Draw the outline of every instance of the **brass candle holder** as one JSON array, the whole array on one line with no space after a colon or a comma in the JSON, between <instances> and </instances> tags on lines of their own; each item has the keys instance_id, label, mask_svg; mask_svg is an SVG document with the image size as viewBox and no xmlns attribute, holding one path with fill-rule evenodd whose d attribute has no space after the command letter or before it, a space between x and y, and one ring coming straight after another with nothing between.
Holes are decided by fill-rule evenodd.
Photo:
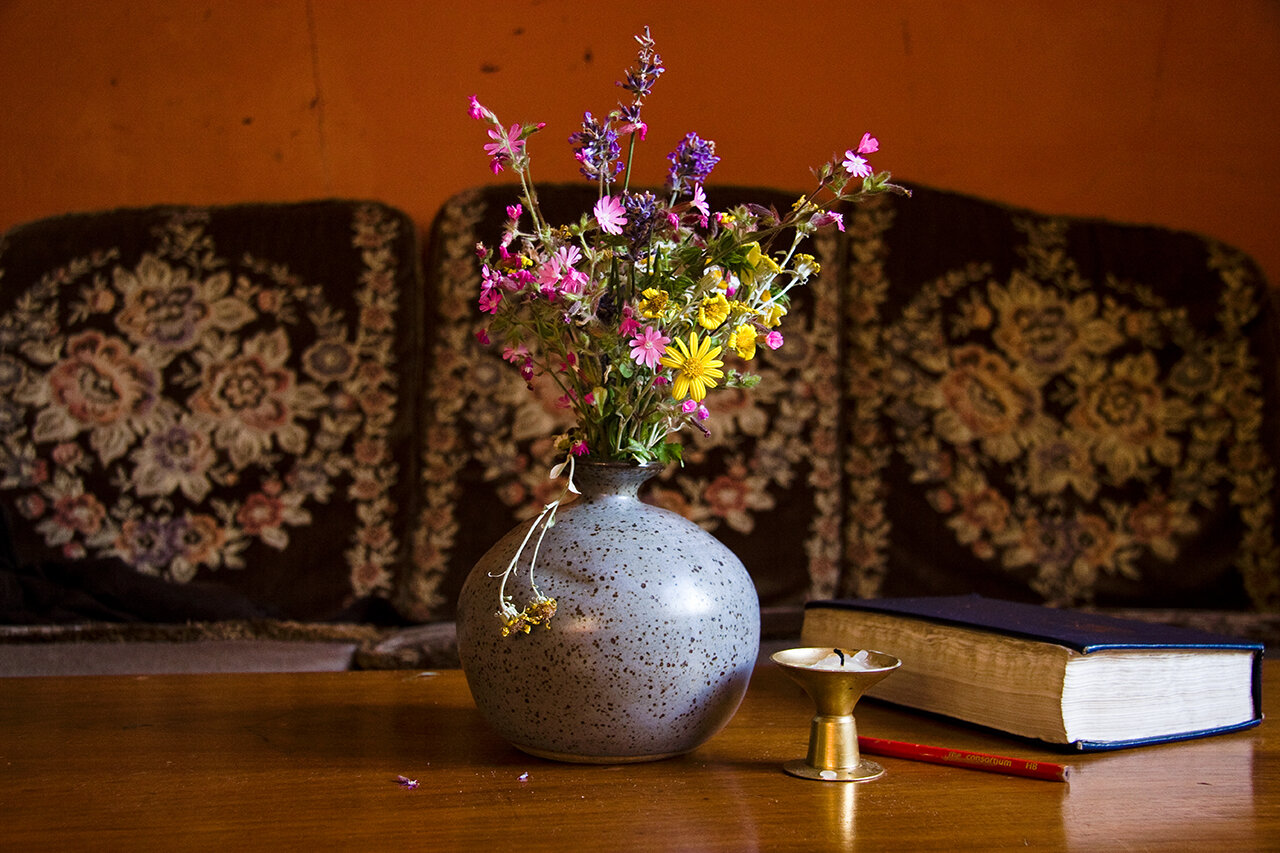
<instances>
[{"instance_id":1,"label":"brass candle holder","mask_svg":"<svg viewBox=\"0 0 1280 853\"><path fill-rule=\"evenodd\" d=\"M808 757L784 763L784 769L793 776L822 781L868 781L883 775L884 769L877 763L861 757L853 709L865 691L894 671L902 663L898 658L881 652L867 651L858 662L853 660L857 652L826 648L794 648L774 653L771 658L786 674L800 685L816 704L816 714L811 721ZM834 665L829 659L838 656L839 665Z\"/></svg>"}]
</instances>

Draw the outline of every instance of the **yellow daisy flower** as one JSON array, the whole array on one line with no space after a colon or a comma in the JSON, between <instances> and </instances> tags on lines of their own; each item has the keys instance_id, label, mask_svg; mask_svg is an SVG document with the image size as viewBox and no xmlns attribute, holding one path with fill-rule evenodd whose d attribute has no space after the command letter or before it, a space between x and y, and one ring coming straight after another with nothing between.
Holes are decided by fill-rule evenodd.
<instances>
[{"instance_id":1,"label":"yellow daisy flower","mask_svg":"<svg viewBox=\"0 0 1280 853\"><path fill-rule=\"evenodd\" d=\"M729 304L723 293L718 293L713 296L703 299L698 311L698 323L705 329L712 330L724 323L729 314Z\"/></svg>"},{"instance_id":2,"label":"yellow daisy flower","mask_svg":"<svg viewBox=\"0 0 1280 853\"><path fill-rule=\"evenodd\" d=\"M668 348L659 363L676 371L671 395L677 400L689 397L698 403L704 398L708 389L716 386L717 380L723 378L723 361L715 357L723 350L720 346L711 347L711 337L699 341L696 332L690 331L688 345L677 338Z\"/></svg>"},{"instance_id":3,"label":"yellow daisy flower","mask_svg":"<svg viewBox=\"0 0 1280 853\"><path fill-rule=\"evenodd\" d=\"M669 296L665 291L657 288L648 288L642 292L642 299L637 306L643 316L650 319L656 319L661 317L667 307Z\"/></svg>"},{"instance_id":4,"label":"yellow daisy flower","mask_svg":"<svg viewBox=\"0 0 1280 853\"><path fill-rule=\"evenodd\" d=\"M749 324L741 324L731 334L728 341L729 346L744 360L753 360L756 350L757 336L754 327Z\"/></svg>"}]
</instances>

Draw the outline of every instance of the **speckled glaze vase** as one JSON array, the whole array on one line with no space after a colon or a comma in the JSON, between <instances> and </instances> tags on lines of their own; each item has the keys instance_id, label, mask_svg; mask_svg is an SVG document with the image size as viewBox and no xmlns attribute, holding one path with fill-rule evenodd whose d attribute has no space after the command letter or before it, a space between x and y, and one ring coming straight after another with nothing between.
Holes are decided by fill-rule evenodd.
<instances>
[{"instance_id":1,"label":"speckled glaze vase","mask_svg":"<svg viewBox=\"0 0 1280 853\"><path fill-rule=\"evenodd\" d=\"M661 759L693 750L718 732L733 716L745 692L759 648L760 618L757 592L741 561L713 536L676 513L640 502L636 490L661 467L606 463L578 464L574 478L582 497L561 507L539 550L534 574L540 591L557 600L557 611L549 626L504 637L497 617L499 574L506 568L530 528L527 521L493 546L473 568L460 593L457 621L459 654L466 679L480 713L499 734L523 751L543 758L588 763L622 763ZM531 597L525 548L519 571L506 585L519 607Z\"/></svg>"}]
</instances>

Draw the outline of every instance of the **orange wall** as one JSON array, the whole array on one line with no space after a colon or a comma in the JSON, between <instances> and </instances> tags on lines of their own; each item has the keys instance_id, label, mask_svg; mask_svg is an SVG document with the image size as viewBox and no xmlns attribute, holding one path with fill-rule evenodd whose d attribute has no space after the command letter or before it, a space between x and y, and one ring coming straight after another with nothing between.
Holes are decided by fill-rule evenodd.
<instances>
[{"instance_id":1,"label":"orange wall","mask_svg":"<svg viewBox=\"0 0 1280 853\"><path fill-rule=\"evenodd\" d=\"M535 172L543 181L577 176L565 139L584 109L606 113L618 96L614 83L634 55L631 35L650 23L668 68L647 111L652 130L639 170L640 181L660 181L667 151L689 129L716 140L723 159L713 180L806 188L809 168L872 129L883 143L874 164L907 179L1052 211L1147 222L1204 232L1252 252L1275 285L1280 283L1280 7L1274 0L1003 0L988 2L745 0L649 0L639 3L510 0L494 3L393 0L0 0L0 227L68 210L163 202L207 203L330 196L378 197L406 208L425 227L449 193L490 179L481 150L482 127L465 116L466 96L475 92L507 122L545 120L549 129L534 142Z\"/></svg>"}]
</instances>

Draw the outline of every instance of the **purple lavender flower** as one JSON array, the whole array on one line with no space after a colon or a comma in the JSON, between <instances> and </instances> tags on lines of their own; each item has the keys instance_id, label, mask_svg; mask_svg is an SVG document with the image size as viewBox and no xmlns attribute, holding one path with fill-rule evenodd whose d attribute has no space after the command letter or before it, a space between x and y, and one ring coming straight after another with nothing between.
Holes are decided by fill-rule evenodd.
<instances>
[{"instance_id":1,"label":"purple lavender flower","mask_svg":"<svg viewBox=\"0 0 1280 853\"><path fill-rule=\"evenodd\" d=\"M715 153L715 141L700 139L696 133L690 132L668 156L671 166L668 173L667 189L678 194L691 193L696 185L702 184L720 159Z\"/></svg>"},{"instance_id":2,"label":"purple lavender flower","mask_svg":"<svg viewBox=\"0 0 1280 853\"><path fill-rule=\"evenodd\" d=\"M660 214L656 198L652 192L637 193L629 192L622 197L628 223L623 226L623 236L627 239L633 257L640 258L648 254L648 244Z\"/></svg>"},{"instance_id":3,"label":"purple lavender flower","mask_svg":"<svg viewBox=\"0 0 1280 853\"><path fill-rule=\"evenodd\" d=\"M603 124L592 116L591 112L585 112L581 130L570 135L569 142L575 146L575 158L580 162L580 171L586 178L610 183L621 170L623 165L620 160L621 148L617 135L607 119Z\"/></svg>"},{"instance_id":4,"label":"purple lavender flower","mask_svg":"<svg viewBox=\"0 0 1280 853\"><path fill-rule=\"evenodd\" d=\"M634 106L638 107L650 93L655 82L665 70L660 57L654 50L654 43L647 26L643 34L635 37L640 46L635 67L627 70L625 82L619 81L617 85L632 93L634 100Z\"/></svg>"}]
</instances>

